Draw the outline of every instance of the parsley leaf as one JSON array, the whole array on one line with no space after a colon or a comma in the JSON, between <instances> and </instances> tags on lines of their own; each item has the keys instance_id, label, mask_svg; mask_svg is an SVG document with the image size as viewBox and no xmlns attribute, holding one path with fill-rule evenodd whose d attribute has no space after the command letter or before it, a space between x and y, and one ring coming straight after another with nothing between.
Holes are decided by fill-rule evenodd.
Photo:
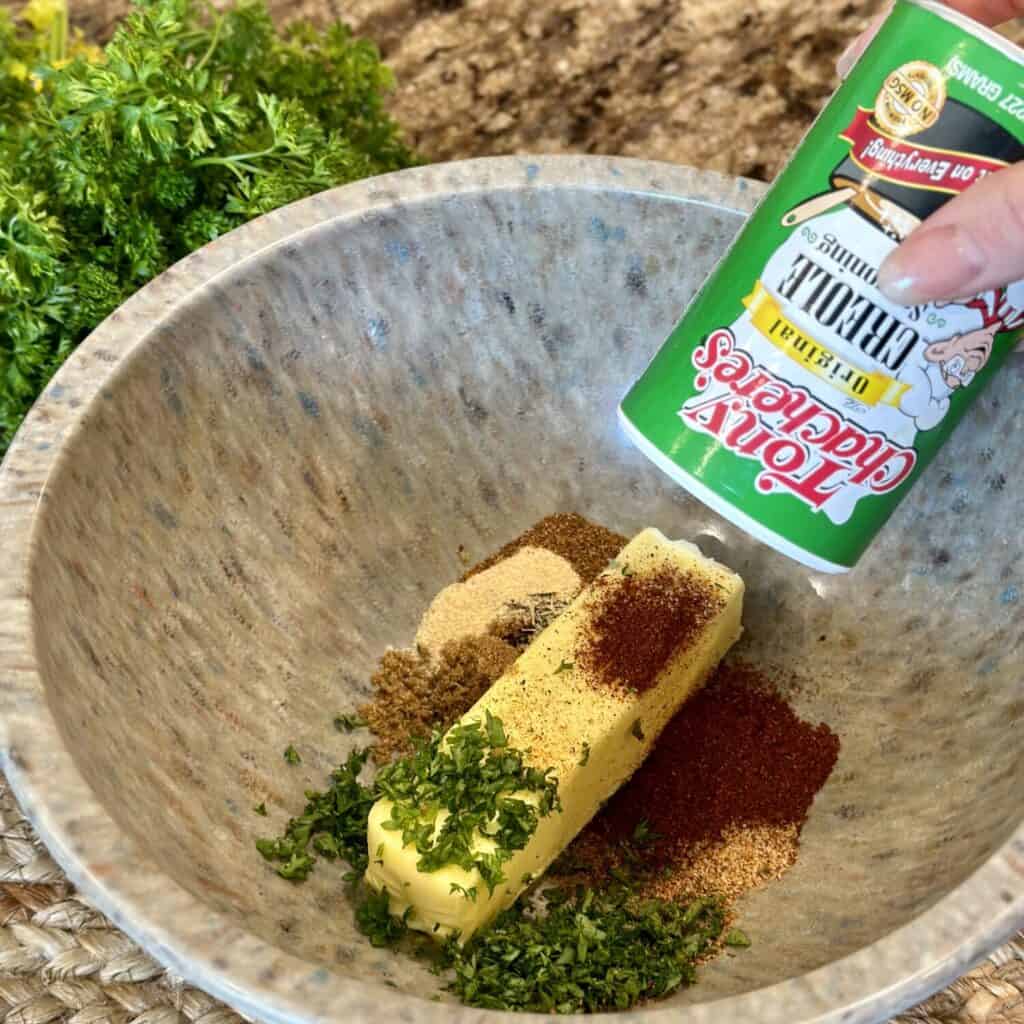
<instances>
[{"instance_id":1,"label":"parsley leaf","mask_svg":"<svg viewBox=\"0 0 1024 1024\"><path fill-rule=\"evenodd\" d=\"M507 740L501 720L495 717L489 710L485 710L486 720L487 740L491 747L495 749L499 749L507 746Z\"/></svg>"},{"instance_id":2,"label":"parsley leaf","mask_svg":"<svg viewBox=\"0 0 1024 1024\"><path fill-rule=\"evenodd\" d=\"M589 742L584 741L582 745L582 751L580 760L578 761L578 765L582 767L587 765L589 761L591 749Z\"/></svg>"},{"instance_id":3,"label":"parsley leaf","mask_svg":"<svg viewBox=\"0 0 1024 1024\"><path fill-rule=\"evenodd\" d=\"M261 802L260 804L256 805L253 809L256 814L266 817L268 813L265 802Z\"/></svg>"},{"instance_id":4,"label":"parsley leaf","mask_svg":"<svg viewBox=\"0 0 1024 1024\"><path fill-rule=\"evenodd\" d=\"M396 944L407 932L407 920L411 907L402 918L389 913L389 897L386 891L375 892L371 890L366 893L365 897L356 908L356 921L360 931L368 937L374 947L390 947Z\"/></svg>"},{"instance_id":5,"label":"parsley leaf","mask_svg":"<svg viewBox=\"0 0 1024 1024\"><path fill-rule=\"evenodd\" d=\"M468 889L453 881L450 885L450 894L458 894L470 901L475 903L478 895L478 891L476 886L469 887Z\"/></svg>"},{"instance_id":6,"label":"parsley leaf","mask_svg":"<svg viewBox=\"0 0 1024 1024\"><path fill-rule=\"evenodd\" d=\"M334 719L334 726L340 732L344 732L349 733L357 729L364 728L368 725L367 721L356 713L344 713L337 715Z\"/></svg>"},{"instance_id":7,"label":"parsley leaf","mask_svg":"<svg viewBox=\"0 0 1024 1024\"><path fill-rule=\"evenodd\" d=\"M286 762L291 765L297 765L301 763L301 758L294 746L290 744L285 750L283 756Z\"/></svg>"},{"instance_id":8,"label":"parsley leaf","mask_svg":"<svg viewBox=\"0 0 1024 1024\"><path fill-rule=\"evenodd\" d=\"M632 843L637 847L643 847L657 842L663 837L652 828L646 819L642 819L637 823L632 836Z\"/></svg>"}]
</instances>

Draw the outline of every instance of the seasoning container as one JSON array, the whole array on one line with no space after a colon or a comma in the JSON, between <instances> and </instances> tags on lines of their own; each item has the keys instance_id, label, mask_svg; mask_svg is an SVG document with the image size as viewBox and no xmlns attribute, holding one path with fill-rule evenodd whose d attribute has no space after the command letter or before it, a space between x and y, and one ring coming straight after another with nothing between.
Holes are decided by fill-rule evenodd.
<instances>
[{"instance_id":1,"label":"seasoning container","mask_svg":"<svg viewBox=\"0 0 1024 1024\"><path fill-rule=\"evenodd\" d=\"M659 467L714 510L770 546L819 571L844 572L852 568L975 398L1014 347L1024 321L1024 281L961 301L904 307L889 302L877 288L877 271L890 251L931 213L983 177L1024 158L1024 51L972 20L930 0L899 0L879 33L826 108L657 355L621 403L620 418L628 435Z\"/></svg>"}]
</instances>

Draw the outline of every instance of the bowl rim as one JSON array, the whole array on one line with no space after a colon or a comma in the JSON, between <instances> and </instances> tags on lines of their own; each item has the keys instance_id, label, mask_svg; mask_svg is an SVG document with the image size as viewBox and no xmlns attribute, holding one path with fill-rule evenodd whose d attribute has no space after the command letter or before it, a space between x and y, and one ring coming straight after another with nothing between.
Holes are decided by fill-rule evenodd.
<instances>
[{"instance_id":1,"label":"bowl rim","mask_svg":"<svg viewBox=\"0 0 1024 1024\"><path fill-rule=\"evenodd\" d=\"M183 259L134 295L87 338L60 369L30 412L0 467L0 763L23 810L49 851L84 896L166 968L252 1018L277 1024L398 1018L449 1024L489 1021L525 1024L551 1019L543 1015L499 1013L434 1002L340 975L292 955L238 927L166 875L140 846L116 825L84 779L64 743L37 668L30 582L38 509L46 505L48 477L60 463L65 441L85 425L90 406L166 319L218 277L312 231L359 220L375 210L492 190L576 189L647 195L749 215L767 188L759 183L667 163L594 156L489 157L415 168L369 179L310 197L256 219ZM1024 826L1022 822L1010 838L960 885L908 923L866 947L805 974L742 994L682 1007L647 1007L615 1016L635 1023L757 1021L767 1024L834 1024L878 1021L913 1004L957 978L1024 925Z\"/></svg>"}]
</instances>

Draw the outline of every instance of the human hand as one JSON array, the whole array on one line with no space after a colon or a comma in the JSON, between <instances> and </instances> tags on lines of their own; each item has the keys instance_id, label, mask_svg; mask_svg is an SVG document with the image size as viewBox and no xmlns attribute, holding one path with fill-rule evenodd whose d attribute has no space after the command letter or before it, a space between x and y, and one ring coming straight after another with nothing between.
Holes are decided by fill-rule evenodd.
<instances>
[{"instance_id":1,"label":"human hand","mask_svg":"<svg viewBox=\"0 0 1024 1024\"><path fill-rule=\"evenodd\" d=\"M878 286L890 300L907 306L971 296L1024 278L1024 162L989 175L941 207L892 252L879 269ZM1024 15L1024 0L948 0L949 6L991 27ZM878 16L838 60L838 71L844 78L875 36L887 13Z\"/></svg>"}]
</instances>

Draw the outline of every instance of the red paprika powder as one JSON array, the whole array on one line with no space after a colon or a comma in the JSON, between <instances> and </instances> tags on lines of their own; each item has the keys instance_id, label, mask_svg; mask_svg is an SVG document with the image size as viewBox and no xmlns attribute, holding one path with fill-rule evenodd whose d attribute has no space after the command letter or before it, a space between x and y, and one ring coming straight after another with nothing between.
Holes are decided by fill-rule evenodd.
<instances>
[{"instance_id":1,"label":"red paprika powder","mask_svg":"<svg viewBox=\"0 0 1024 1024\"><path fill-rule=\"evenodd\" d=\"M657 683L659 675L671 659L687 648L724 606L724 596L705 578L669 565L641 575L608 574L597 581L592 620L576 657L599 684L645 692Z\"/></svg>"},{"instance_id":2,"label":"red paprika powder","mask_svg":"<svg viewBox=\"0 0 1024 1024\"><path fill-rule=\"evenodd\" d=\"M698 845L719 840L728 828L753 825L794 825L802 827L816 793L826 782L837 760L841 741L825 724L813 725L802 720L759 671L738 661L720 667L705 687L686 703L666 727L649 757L592 822L589 836L613 845L632 838L642 820L661 838L644 851L654 864L669 863Z\"/></svg>"}]
</instances>

